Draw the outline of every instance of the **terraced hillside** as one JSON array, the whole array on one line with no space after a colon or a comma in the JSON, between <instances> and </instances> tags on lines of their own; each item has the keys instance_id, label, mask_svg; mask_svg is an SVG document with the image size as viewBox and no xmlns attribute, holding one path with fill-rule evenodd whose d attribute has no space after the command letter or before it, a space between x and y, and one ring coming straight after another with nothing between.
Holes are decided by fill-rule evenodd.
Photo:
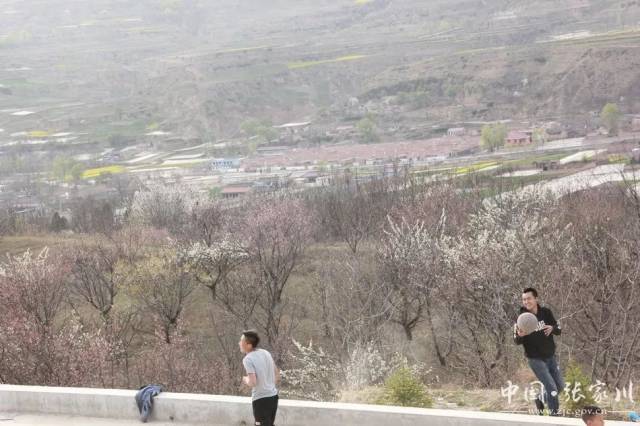
<instances>
[{"instance_id":1,"label":"terraced hillside","mask_svg":"<svg viewBox=\"0 0 640 426\"><path fill-rule=\"evenodd\" d=\"M625 112L639 112L640 73L635 72L640 61L640 1L540 0L534 3L518 0L361 1L349 0L315 1L160 0L122 1L4 0L0 2L0 132L0 143L11 142L11 135L32 131L55 133L74 132L74 142L93 144L120 139L127 143L141 140L147 132L161 128L182 139L216 140L237 136L240 124L251 118L280 122L308 119L331 128L368 113L374 113L382 129L457 121L505 118L562 118L579 123L609 100L616 100Z\"/></svg>"}]
</instances>

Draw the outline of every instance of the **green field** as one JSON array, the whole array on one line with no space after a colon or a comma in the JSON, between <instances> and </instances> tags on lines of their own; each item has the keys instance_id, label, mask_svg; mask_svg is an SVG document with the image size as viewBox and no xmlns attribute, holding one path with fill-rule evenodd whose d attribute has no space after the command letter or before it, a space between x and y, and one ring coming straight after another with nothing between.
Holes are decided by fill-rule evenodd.
<instances>
[{"instance_id":1,"label":"green field","mask_svg":"<svg viewBox=\"0 0 640 426\"><path fill-rule=\"evenodd\" d=\"M127 170L123 166L115 165L108 166L97 168L89 169L83 172L82 178L87 179L99 177L100 175L107 174L116 174L123 173Z\"/></svg>"},{"instance_id":2,"label":"green field","mask_svg":"<svg viewBox=\"0 0 640 426\"><path fill-rule=\"evenodd\" d=\"M489 161L485 162L481 162L477 163L467 166L459 167L454 170L454 175L460 175L467 174L480 171L487 168L499 165L499 163L495 161Z\"/></svg>"},{"instance_id":3,"label":"green field","mask_svg":"<svg viewBox=\"0 0 640 426\"><path fill-rule=\"evenodd\" d=\"M293 62L288 64L288 68L292 70L312 67L319 65L334 63L344 62L358 60L367 57L366 55L348 55L332 59L323 60L315 61L309 61Z\"/></svg>"}]
</instances>

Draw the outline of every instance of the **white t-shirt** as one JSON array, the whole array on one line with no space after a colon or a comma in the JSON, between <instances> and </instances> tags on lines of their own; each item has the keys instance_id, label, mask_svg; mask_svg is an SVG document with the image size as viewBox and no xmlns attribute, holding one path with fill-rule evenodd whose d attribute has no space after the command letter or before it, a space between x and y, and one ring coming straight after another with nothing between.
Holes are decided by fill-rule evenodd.
<instances>
[{"instance_id":1,"label":"white t-shirt","mask_svg":"<svg viewBox=\"0 0 640 426\"><path fill-rule=\"evenodd\" d=\"M248 375L252 373L256 375L256 386L252 388L252 400L255 400L268 397L272 397L278 394L275 384L275 364L270 353L263 349L256 349L246 354L243 360L243 365Z\"/></svg>"}]
</instances>

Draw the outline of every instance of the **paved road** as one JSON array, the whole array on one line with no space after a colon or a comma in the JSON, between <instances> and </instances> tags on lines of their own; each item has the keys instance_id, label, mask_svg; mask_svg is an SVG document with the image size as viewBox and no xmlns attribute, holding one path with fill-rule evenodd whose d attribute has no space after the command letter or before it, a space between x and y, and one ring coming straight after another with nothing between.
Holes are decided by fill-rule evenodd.
<instances>
[{"instance_id":1,"label":"paved road","mask_svg":"<svg viewBox=\"0 0 640 426\"><path fill-rule=\"evenodd\" d=\"M89 425L102 426L128 426L139 425L142 423L138 420L118 420L83 417L63 416L41 415L18 414L16 415L0 413L0 426L12 426L16 425L25 426L85 426ZM159 422L153 421L148 424L161 426L180 425L179 423L169 422Z\"/></svg>"}]
</instances>

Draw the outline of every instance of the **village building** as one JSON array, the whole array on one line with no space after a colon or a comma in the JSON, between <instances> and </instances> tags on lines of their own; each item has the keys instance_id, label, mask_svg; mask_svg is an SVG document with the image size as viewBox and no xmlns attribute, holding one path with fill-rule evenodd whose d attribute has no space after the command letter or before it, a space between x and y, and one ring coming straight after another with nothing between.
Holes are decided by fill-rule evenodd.
<instances>
[{"instance_id":1,"label":"village building","mask_svg":"<svg viewBox=\"0 0 640 426\"><path fill-rule=\"evenodd\" d=\"M509 145L524 145L532 143L532 133L523 131L514 131L509 132L506 139L506 143Z\"/></svg>"}]
</instances>

